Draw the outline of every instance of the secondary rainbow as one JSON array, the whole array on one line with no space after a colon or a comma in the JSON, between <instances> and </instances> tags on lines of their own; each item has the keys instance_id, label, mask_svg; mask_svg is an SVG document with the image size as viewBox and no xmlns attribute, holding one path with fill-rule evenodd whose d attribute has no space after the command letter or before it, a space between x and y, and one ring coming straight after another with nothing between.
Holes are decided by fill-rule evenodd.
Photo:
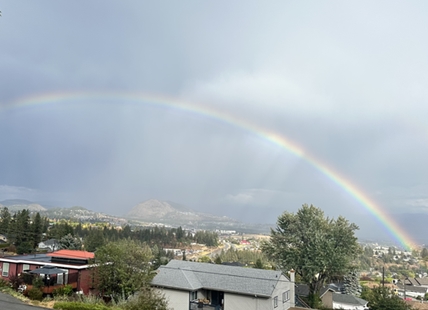
<instances>
[{"instance_id":1,"label":"secondary rainbow","mask_svg":"<svg viewBox=\"0 0 428 310\"><path fill-rule=\"evenodd\" d=\"M208 106L161 95L153 95L144 93L114 92L61 92L55 93L44 94L21 98L0 108L0 112L21 107L28 107L40 105L73 103L77 100L90 100L90 99L114 101L118 100L149 104L159 106L163 106L201 115L221 121L248 131L284 149L298 157L303 159L309 164L324 175L356 200L360 205L371 213L386 229L391 236L405 248L413 248L416 244L411 238L387 213L383 208L376 203L349 180L311 154L309 154L297 144L284 136L231 114L213 108Z\"/></svg>"}]
</instances>

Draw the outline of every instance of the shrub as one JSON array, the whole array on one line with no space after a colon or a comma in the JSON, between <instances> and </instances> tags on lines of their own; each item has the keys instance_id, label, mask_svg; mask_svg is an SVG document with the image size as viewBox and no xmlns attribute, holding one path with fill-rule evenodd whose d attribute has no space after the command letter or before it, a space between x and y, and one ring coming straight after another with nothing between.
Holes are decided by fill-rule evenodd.
<instances>
[{"instance_id":1,"label":"shrub","mask_svg":"<svg viewBox=\"0 0 428 310\"><path fill-rule=\"evenodd\" d=\"M10 287L10 285L8 281L2 278L0 278L0 288L6 287Z\"/></svg>"},{"instance_id":2,"label":"shrub","mask_svg":"<svg viewBox=\"0 0 428 310\"><path fill-rule=\"evenodd\" d=\"M55 297L60 296L71 296L73 293L73 287L70 285L65 285L64 287L60 287L53 290L53 294Z\"/></svg>"},{"instance_id":3,"label":"shrub","mask_svg":"<svg viewBox=\"0 0 428 310\"><path fill-rule=\"evenodd\" d=\"M65 310L113 310L115 309L101 304L90 304L78 302L56 302L54 306L54 309Z\"/></svg>"},{"instance_id":4,"label":"shrub","mask_svg":"<svg viewBox=\"0 0 428 310\"><path fill-rule=\"evenodd\" d=\"M9 282L12 287L14 290L18 290L19 286L24 283L23 279L20 277L16 275L13 275L9 277Z\"/></svg>"},{"instance_id":5,"label":"shrub","mask_svg":"<svg viewBox=\"0 0 428 310\"><path fill-rule=\"evenodd\" d=\"M36 300L41 301L43 298L43 291L39 288L34 287L27 291L27 293L28 297L32 300Z\"/></svg>"},{"instance_id":6,"label":"shrub","mask_svg":"<svg viewBox=\"0 0 428 310\"><path fill-rule=\"evenodd\" d=\"M41 289L44 285L42 278L39 276L37 276L33 278L32 284L34 288L36 288Z\"/></svg>"}]
</instances>

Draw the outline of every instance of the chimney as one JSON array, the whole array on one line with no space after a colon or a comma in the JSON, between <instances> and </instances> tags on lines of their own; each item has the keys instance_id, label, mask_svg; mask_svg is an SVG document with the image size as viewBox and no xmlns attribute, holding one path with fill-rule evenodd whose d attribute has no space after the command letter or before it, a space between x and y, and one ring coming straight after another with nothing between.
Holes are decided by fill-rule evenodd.
<instances>
[{"instance_id":1,"label":"chimney","mask_svg":"<svg viewBox=\"0 0 428 310\"><path fill-rule=\"evenodd\" d=\"M290 301L290 307L294 307L295 305L295 273L294 269L292 269L289 271L290 279L290 297L289 295Z\"/></svg>"}]
</instances>

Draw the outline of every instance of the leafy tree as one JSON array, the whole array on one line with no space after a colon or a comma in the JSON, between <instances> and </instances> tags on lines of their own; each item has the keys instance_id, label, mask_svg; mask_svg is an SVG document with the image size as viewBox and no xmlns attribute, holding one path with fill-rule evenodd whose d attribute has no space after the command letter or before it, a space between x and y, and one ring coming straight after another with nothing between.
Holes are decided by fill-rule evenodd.
<instances>
[{"instance_id":1,"label":"leafy tree","mask_svg":"<svg viewBox=\"0 0 428 310\"><path fill-rule=\"evenodd\" d=\"M412 310L413 308L403 300L398 297L391 289L387 287L383 287L379 286L372 289L363 286L361 297L369 302L368 305L371 310Z\"/></svg>"},{"instance_id":2,"label":"leafy tree","mask_svg":"<svg viewBox=\"0 0 428 310\"><path fill-rule=\"evenodd\" d=\"M116 301L120 298L127 298L142 289L148 287L152 277L150 265L153 257L150 249L147 245L128 239L115 242L110 242L96 250L95 257L95 261L98 266L95 273L97 289L105 295L111 295Z\"/></svg>"},{"instance_id":3,"label":"leafy tree","mask_svg":"<svg viewBox=\"0 0 428 310\"><path fill-rule=\"evenodd\" d=\"M428 257L428 249L424 247L421 251L421 254L420 254L423 259L426 260Z\"/></svg>"},{"instance_id":4,"label":"leafy tree","mask_svg":"<svg viewBox=\"0 0 428 310\"><path fill-rule=\"evenodd\" d=\"M318 295L320 290L326 281L345 274L353 269L354 260L362 251L353 232L359 228L341 216L334 220L325 217L321 209L304 204L295 214L286 212L279 216L276 229L271 231L271 236L270 240L262 244L262 251L267 254L279 268L286 272L293 269L303 282L309 285L310 296Z\"/></svg>"}]
</instances>

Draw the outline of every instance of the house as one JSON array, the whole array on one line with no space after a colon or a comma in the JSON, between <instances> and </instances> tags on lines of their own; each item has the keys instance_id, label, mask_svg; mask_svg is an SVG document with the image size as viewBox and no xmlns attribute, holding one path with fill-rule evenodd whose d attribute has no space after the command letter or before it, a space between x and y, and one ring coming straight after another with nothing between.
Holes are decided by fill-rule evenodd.
<instances>
[{"instance_id":1,"label":"house","mask_svg":"<svg viewBox=\"0 0 428 310\"><path fill-rule=\"evenodd\" d=\"M354 296L349 294L333 293L331 293L332 297L332 309L356 310L364 310L369 309L368 306L368 301L365 300Z\"/></svg>"},{"instance_id":2,"label":"house","mask_svg":"<svg viewBox=\"0 0 428 310\"><path fill-rule=\"evenodd\" d=\"M396 289L395 289L398 295L404 298L405 297L409 297L418 298L416 297L424 298L425 295L428 291L428 287L424 286L416 285L404 285L400 283L396 283Z\"/></svg>"},{"instance_id":3,"label":"house","mask_svg":"<svg viewBox=\"0 0 428 310\"><path fill-rule=\"evenodd\" d=\"M91 266L89 260L94 258L94 253L84 251L70 250L61 250L50 253L0 257L0 278L8 280L15 276L22 276L31 282L31 278L27 275L38 273L44 277L45 282L44 293L51 294L55 288L68 284L72 286L74 290L81 291L85 294L89 293L92 285ZM37 272L42 268L47 271L41 272ZM51 269L55 267L55 272ZM26 283L29 285L32 283Z\"/></svg>"},{"instance_id":4,"label":"house","mask_svg":"<svg viewBox=\"0 0 428 310\"><path fill-rule=\"evenodd\" d=\"M55 239L48 239L50 240L43 241L38 244L38 248L43 250L47 250L48 252L52 252L58 249L59 247L59 242Z\"/></svg>"},{"instance_id":5,"label":"house","mask_svg":"<svg viewBox=\"0 0 428 310\"><path fill-rule=\"evenodd\" d=\"M335 291L331 288L327 286L324 286L320 291L319 296L321 300L321 302L324 306L332 308L332 295ZM296 295L300 302L304 303L303 304L302 306L306 306L304 300L305 297L306 299L309 295L309 286L305 284L296 284L295 287L295 291Z\"/></svg>"},{"instance_id":6,"label":"house","mask_svg":"<svg viewBox=\"0 0 428 310\"><path fill-rule=\"evenodd\" d=\"M324 286L320 291L320 297L322 305L327 308L332 309L357 310L364 310L369 309L367 305L368 301L354 296L349 294L343 294L334 290L329 286ZM296 295L299 297L307 297L309 294L309 289L308 285L304 284L297 284L296 287ZM333 287L339 287L337 284L332 286Z\"/></svg>"},{"instance_id":7,"label":"house","mask_svg":"<svg viewBox=\"0 0 428 310\"><path fill-rule=\"evenodd\" d=\"M294 272L290 272L290 280L279 271L238 267L176 260L172 260L166 265L159 268L157 274L152 281L152 286L163 292L171 308L177 310L207 309L218 310L284 310L294 307Z\"/></svg>"}]
</instances>

